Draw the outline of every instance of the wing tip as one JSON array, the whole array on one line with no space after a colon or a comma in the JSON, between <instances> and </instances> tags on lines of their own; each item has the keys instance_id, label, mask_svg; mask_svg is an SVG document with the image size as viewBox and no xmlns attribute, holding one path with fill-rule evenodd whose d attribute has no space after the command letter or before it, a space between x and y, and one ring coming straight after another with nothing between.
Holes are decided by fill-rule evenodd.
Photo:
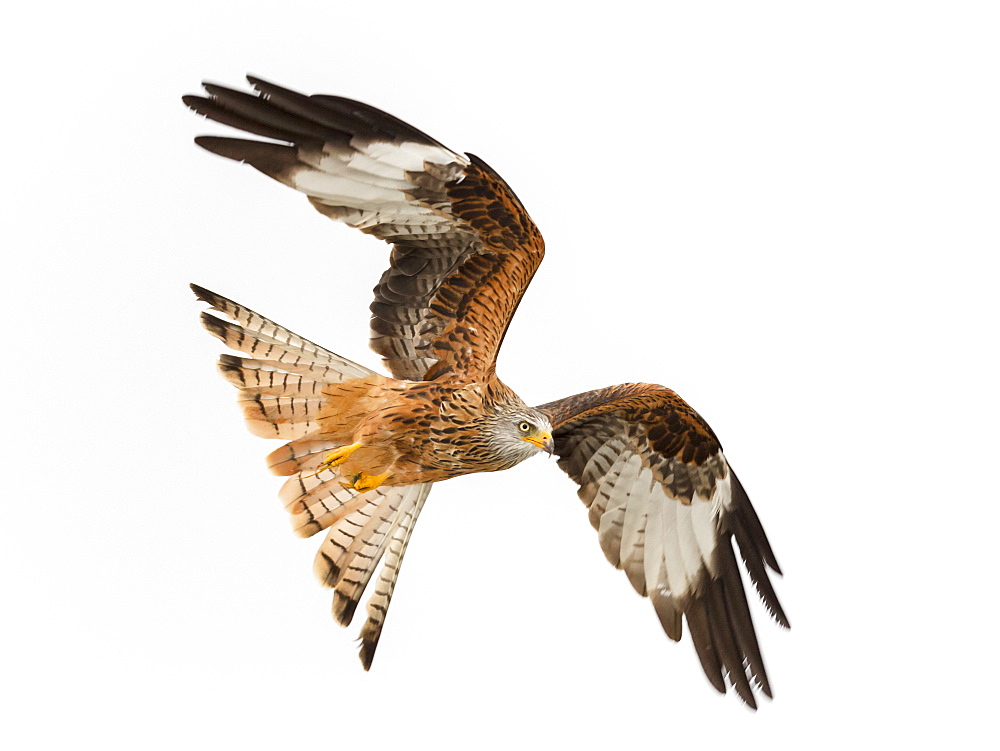
<instances>
[{"instance_id":1,"label":"wing tip","mask_svg":"<svg viewBox=\"0 0 1000 751\"><path fill-rule=\"evenodd\" d=\"M250 141L247 139L239 139L221 136L217 136L201 135L194 138L194 143L198 146L213 154L237 161L246 161L245 156L237 152L234 148L234 144L239 143L265 143Z\"/></svg>"},{"instance_id":2,"label":"wing tip","mask_svg":"<svg viewBox=\"0 0 1000 751\"><path fill-rule=\"evenodd\" d=\"M188 94L181 97L183 104L197 113L204 115L200 110L200 109L208 100L204 97L200 95Z\"/></svg>"}]
</instances>

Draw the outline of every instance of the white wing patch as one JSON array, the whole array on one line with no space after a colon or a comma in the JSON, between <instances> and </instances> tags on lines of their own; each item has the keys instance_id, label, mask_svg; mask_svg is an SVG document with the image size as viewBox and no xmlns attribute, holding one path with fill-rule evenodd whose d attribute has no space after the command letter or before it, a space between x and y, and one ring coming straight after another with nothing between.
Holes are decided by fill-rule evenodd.
<instances>
[{"instance_id":1,"label":"white wing patch","mask_svg":"<svg viewBox=\"0 0 1000 751\"><path fill-rule=\"evenodd\" d=\"M609 561L617 568L621 568L621 544L626 506L627 494L614 495L614 489L621 471L627 459L627 455L623 453L614 458L608 450L598 459L599 451L593 457L600 463L608 462L606 472L597 475L595 483L582 486L586 488L594 488L593 493L586 493L592 497L590 521L599 531L601 547ZM582 488L580 497L587 501ZM589 462L587 468L595 469Z\"/></svg>"},{"instance_id":2,"label":"white wing patch","mask_svg":"<svg viewBox=\"0 0 1000 751\"><path fill-rule=\"evenodd\" d=\"M644 574L644 566L646 526L650 504L650 493L642 491L640 476L642 469L641 457L636 454L622 454L628 457L623 470L612 490L612 504L624 504L624 513L621 542L621 566L635 589L641 595L646 595L647 589ZM649 485L648 479L644 485Z\"/></svg>"},{"instance_id":3,"label":"white wing patch","mask_svg":"<svg viewBox=\"0 0 1000 751\"><path fill-rule=\"evenodd\" d=\"M645 595L652 591L681 603L693 595L700 579L706 574L713 578L718 575L717 548L720 536L720 516L732 501L729 475L715 484L713 496L707 499L695 494L691 503L684 503L673 497L643 462L644 450L616 437L596 447L583 441L579 446L581 452L592 452L581 473L580 497L588 505L592 524L598 530L601 547L610 563L624 570L637 593Z\"/></svg>"},{"instance_id":4,"label":"white wing patch","mask_svg":"<svg viewBox=\"0 0 1000 751\"><path fill-rule=\"evenodd\" d=\"M438 175L452 179L460 176L469 163L466 158L442 147L408 142L367 141L360 138L353 138L349 149L327 142L320 151L310 146L299 146L296 152L301 165L274 176L283 183L309 196L314 202L326 206L359 210L365 213L383 211L389 213L393 225L410 216L420 216L430 220L438 214L434 209L418 204L408 195L424 179L434 179ZM362 216L346 222L353 226L373 225L372 217Z\"/></svg>"},{"instance_id":5,"label":"white wing patch","mask_svg":"<svg viewBox=\"0 0 1000 751\"><path fill-rule=\"evenodd\" d=\"M425 162L440 165L445 165L454 162L466 167L470 164L467 158L441 146L411 142L370 141L363 138L352 138L351 145L358 153L384 164L396 167L401 171L423 171ZM364 159L358 159L356 165L353 160L351 165L359 168Z\"/></svg>"},{"instance_id":6,"label":"white wing patch","mask_svg":"<svg viewBox=\"0 0 1000 751\"><path fill-rule=\"evenodd\" d=\"M318 200L340 206L350 206L358 208L371 208L396 202L403 198L402 190L379 186L378 180L370 179L363 182L344 176L302 167L295 171L290 177L290 186Z\"/></svg>"}]
</instances>

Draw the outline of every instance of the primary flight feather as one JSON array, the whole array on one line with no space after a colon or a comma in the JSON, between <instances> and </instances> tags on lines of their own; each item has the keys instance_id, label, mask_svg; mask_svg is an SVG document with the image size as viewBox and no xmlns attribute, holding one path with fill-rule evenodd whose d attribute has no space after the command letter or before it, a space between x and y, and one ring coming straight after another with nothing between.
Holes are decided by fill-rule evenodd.
<instances>
[{"instance_id":1,"label":"primary flight feather","mask_svg":"<svg viewBox=\"0 0 1000 751\"><path fill-rule=\"evenodd\" d=\"M287 441L267 457L271 470L289 478L279 493L300 536L328 531L315 560L316 575L334 591L333 614L339 624L348 625L380 561L384 562L368 605L360 655L366 670L370 667L409 538L432 483L470 473L507 469L541 451L557 454L559 466L576 482L608 561L625 572L636 592L649 597L668 637L680 641L684 619L707 677L721 693L730 684L748 705L755 708L754 687L771 694L732 543L734 537L750 577L769 613L780 625L789 626L766 570L780 571L759 519L707 423L669 388L644 383L612 386L535 407L527 406L495 373L497 354L511 319L545 252L542 237L513 191L487 164L473 155L456 153L403 121L370 106L342 97L300 94L250 76L256 95L206 83L207 97L184 96L185 104L206 117L268 140L204 136L195 141L209 151L242 162L303 193L319 212L391 243L390 263L373 292L370 344L392 375L386 377L306 340L233 301L192 284L195 294L223 317L202 313L205 328L243 356L222 355L219 371L238 388L244 416L253 434Z\"/></svg>"}]
</instances>

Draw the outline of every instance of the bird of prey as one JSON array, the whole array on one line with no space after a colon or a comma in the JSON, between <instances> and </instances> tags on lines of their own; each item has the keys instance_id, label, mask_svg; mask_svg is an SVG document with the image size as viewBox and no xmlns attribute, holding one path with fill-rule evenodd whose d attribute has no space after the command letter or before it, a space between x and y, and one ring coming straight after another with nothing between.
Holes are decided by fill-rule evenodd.
<instances>
[{"instance_id":1,"label":"bird of prey","mask_svg":"<svg viewBox=\"0 0 1000 751\"><path fill-rule=\"evenodd\" d=\"M734 537L750 578L770 615L782 626L789 626L766 570L780 571L760 521L709 425L668 387L639 383L611 386L530 408L495 374L496 358L508 325L544 254L543 238L514 192L480 157L455 152L398 118L365 104L338 96L304 95L249 76L254 94L205 83L208 96L186 96L183 102L202 115L260 138L198 136L196 143L211 152L247 164L307 196L317 211L391 244L389 266L374 289L370 344L392 376L384 376L304 339L236 302L192 284L195 294L223 317L202 313L205 328L244 357L222 354L218 369L236 387L247 424L255 435L287 441L267 457L272 472L289 478L279 493L300 536L327 531L313 567L321 582L333 590L333 614L338 624L348 626L380 560L385 560L367 606L360 656L365 669L370 668L408 541L433 483L470 473L508 469L539 452L555 453L559 466L576 482L605 555L651 603L668 637L680 641L684 620L708 680L722 694L729 683L748 706L756 708L754 688L772 696L733 547Z\"/></svg>"}]
</instances>

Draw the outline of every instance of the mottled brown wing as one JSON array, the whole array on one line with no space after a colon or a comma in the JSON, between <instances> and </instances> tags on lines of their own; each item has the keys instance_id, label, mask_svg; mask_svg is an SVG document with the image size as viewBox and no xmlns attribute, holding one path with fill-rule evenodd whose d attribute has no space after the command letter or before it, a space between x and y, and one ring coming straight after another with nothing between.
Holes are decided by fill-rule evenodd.
<instances>
[{"instance_id":1,"label":"mottled brown wing","mask_svg":"<svg viewBox=\"0 0 1000 751\"><path fill-rule=\"evenodd\" d=\"M717 438L703 419L670 389L646 384L626 384L585 393L537 407L550 418L560 467L580 485L579 496L589 508L590 521L598 531L602 550L613 565L624 570L637 593L649 597L669 638L681 640L683 614L706 676L720 692L726 692L726 675L741 698L751 707L756 707L751 684L755 682L768 697L771 693L732 544L734 536L751 579L770 614L784 627L789 625L768 577L766 567L780 573L763 528L743 488L726 461Z\"/></svg>"},{"instance_id":2,"label":"mottled brown wing","mask_svg":"<svg viewBox=\"0 0 1000 751\"><path fill-rule=\"evenodd\" d=\"M370 342L395 378L426 381L448 374L476 377L492 367L510 320L543 255L543 238L506 182L476 156L458 154L399 119L360 102L333 96L306 96L251 77L257 96L206 83L209 97L184 96L189 107L213 120L274 141L200 136L195 142L218 155L247 163L275 179L306 194L319 212L391 243L390 266L374 290Z\"/></svg>"}]
</instances>

